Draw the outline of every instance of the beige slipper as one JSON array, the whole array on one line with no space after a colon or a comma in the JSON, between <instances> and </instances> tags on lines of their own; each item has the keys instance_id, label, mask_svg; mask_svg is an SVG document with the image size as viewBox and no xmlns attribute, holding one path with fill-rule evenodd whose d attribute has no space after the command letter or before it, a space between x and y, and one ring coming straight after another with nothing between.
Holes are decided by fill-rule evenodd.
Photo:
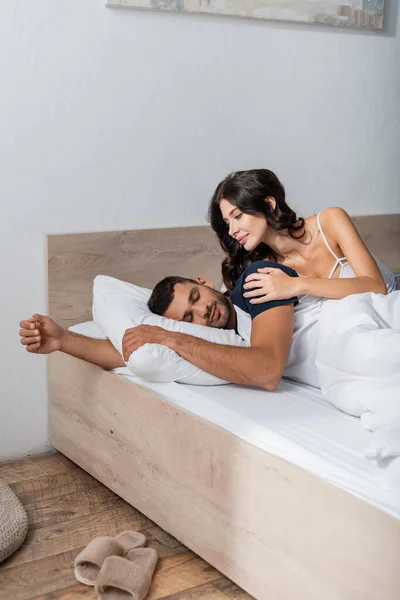
<instances>
[{"instance_id":1,"label":"beige slipper","mask_svg":"<svg viewBox=\"0 0 400 600\"><path fill-rule=\"evenodd\" d=\"M98 600L143 600L146 596L149 590L158 558L157 552L151 548L139 548L130 551L124 559L118 556L113 556L106 558L101 569L97 579L95 588L98 595Z\"/></svg>"},{"instance_id":2,"label":"beige slipper","mask_svg":"<svg viewBox=\"0 0 400 600\"><path fill-rule=\"evenodd\" d=\"M90 586L94 586L98 575L105 559L112 556L121 557L127 556L133 549L142 547L146 544L146 539L144 535L138 532L132 531L126 531L113 538L108 536L97 538L91 541L85 549L79 554L75 560L75 577L79 582Z\"/></svg>"}]
</instances>

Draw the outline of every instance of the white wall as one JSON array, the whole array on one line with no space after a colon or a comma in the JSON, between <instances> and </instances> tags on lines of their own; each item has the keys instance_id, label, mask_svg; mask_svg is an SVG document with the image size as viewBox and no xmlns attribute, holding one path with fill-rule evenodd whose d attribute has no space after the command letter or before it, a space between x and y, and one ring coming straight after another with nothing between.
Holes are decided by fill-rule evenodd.
<instances>
[{"instance_id":1,"label":"white wall","mask_svg":"<svg viewBox=\"0 0 400 600\"><path fill-rule=\"evenodd\" d=\"M0 184L1 196L0 255L2 342L0 349L0 460L39 452L46 448L46 360L24 353L17 336L19 319L46 310L45 234L54 233L203 224L209 197L218 181L230 170L264 165L275 170L286 185L290 201L304 216L333 203L345 206L353 215L400 212L400 41L396 0L389 7L389 30L385 35L211 17L106 9L100 0L39 0L18 0L0 3Z\"/></svg>"}]
</instances>

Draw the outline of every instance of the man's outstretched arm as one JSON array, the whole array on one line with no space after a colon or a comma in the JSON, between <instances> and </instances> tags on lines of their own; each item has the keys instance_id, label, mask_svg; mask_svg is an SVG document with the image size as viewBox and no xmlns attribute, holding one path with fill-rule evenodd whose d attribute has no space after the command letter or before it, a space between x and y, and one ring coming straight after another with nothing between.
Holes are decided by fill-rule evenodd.
<instances>
[{"instance_id":1,"label":"man's outstretched arm","mask_svg":"<svg viewBox=\"0 0 400 600\"><path fill-rule=\"evenodd\" d=\"M155 326L142 325L126 331L123 342L123 351L125 360L129 359L130 354L146 343L157 343L169 347L182 357L205 371L230 382L260 387L270 390L275 389L279 383L288 359L293 334L294 318L293 304L273 308L262 313L254 318L252 324L251 347L247 348L214 344L189 335L168 331Z\"/></svg>"},{"instance_id":2,"label":"man's outstretched arm","mask_svg":"<svg viewBox=\"0 0 400 600\"><path fill-rule=\"evenodd\" d=\"M119 353L108 339L95 339L69 331L64 329L48 316L44 316L39 314L35 314L30 318L20 322L20 330L21 344L25 345L27 351L31 353L44 354L49 354L56 351L60 351L99 366L105 369L112 369L125 366L123 359Z\"/></svg>"}]
</instances>

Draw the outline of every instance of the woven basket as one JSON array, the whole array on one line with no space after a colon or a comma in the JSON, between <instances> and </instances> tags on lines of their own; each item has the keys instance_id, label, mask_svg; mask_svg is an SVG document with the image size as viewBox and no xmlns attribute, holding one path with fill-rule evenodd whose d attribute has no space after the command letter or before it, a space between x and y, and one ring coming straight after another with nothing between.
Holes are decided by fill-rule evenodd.
<instances>
[{"instance_id":1,"label":"woven basket","mask_svg":"<svg viewBox=\"0 0 400 600\"><path fill-rule=\"evenodd\" d=\"M0 480L0 562L4 561L20 547L24 541L28 530L28 520L27 515L20 501L10 488L4 481Z\"/></svg>"}]
</instances>

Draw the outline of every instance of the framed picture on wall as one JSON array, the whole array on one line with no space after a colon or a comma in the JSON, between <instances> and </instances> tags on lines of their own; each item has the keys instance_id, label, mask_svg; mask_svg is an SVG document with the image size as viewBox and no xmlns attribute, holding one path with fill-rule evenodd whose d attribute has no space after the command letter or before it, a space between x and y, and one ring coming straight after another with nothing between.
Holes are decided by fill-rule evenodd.
<instances>
[{"instance_id":1,"label":"framed picture on wall","mask_svg":"<svg viewBox=\"0 0 400 600\"><path fill-rule=\"evenodd\" d=\"M374 29L383 29L383 16L384 0L105 0L105 5L117 7L128 7L179 12L187 12L225 15L248 18L298 22L309 24L322 24L341 27L350 27Z\"/></svg>"}]
</instances>

